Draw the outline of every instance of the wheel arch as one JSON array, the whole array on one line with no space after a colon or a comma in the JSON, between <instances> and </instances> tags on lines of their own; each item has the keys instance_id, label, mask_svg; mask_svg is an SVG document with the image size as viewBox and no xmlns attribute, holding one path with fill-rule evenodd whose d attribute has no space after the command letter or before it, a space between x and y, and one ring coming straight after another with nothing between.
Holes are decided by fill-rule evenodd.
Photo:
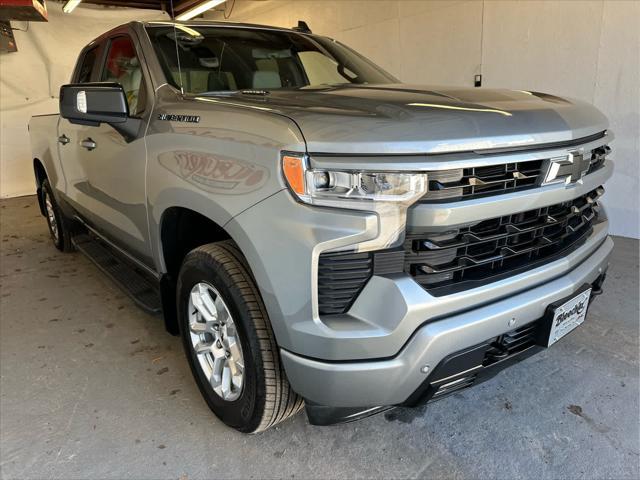
<instances>
[{"instance_id":1,"label":"wheel arch","mask_svg":"<svg viewBox=\"0 0 640 480\"><path fill-rule=\"evenodd\" d=\"M179 334L177 314L176 293L177 278L184 258L191 251L200 246L225 240L233 240L242 254L242 249L231 235L220 222L217 222L207 215L194 209L182 206L172 206L165 209L160 216L158 237L159 243L159 255L163 272L160 283L165 325L168 332L175 335ZM247 265L250 275L252 269Z\"/></svg>"},{"instance_id":2,"label":"wheel arch","mask_svg":"<svg viewBox=\"0 0 640 480\"><path fill-rule=\"evenodd\" d=\"M36 191L39 208L42 215L46 215L44 203L41 192L42 192L42 184L44 180L48 178L48 176L44 165L39 158L35 157L33 161L34 174L36 183Z\"/></svg>"},{"instance_id":3,"label":"wheel arch","mask_svg":"<svg viewBox=\"0 0 640 480\"><path fill-rule=\"evenodd\" d=\"M174 277L178 274L182 261L188 252L204 244L230 239L230 235L220 224L204 214L190 208L179 206L173 206L164 210L161 216L159 224L159 237L161 249L160 254L166 273Z\"/></svg>"}]
</instances>

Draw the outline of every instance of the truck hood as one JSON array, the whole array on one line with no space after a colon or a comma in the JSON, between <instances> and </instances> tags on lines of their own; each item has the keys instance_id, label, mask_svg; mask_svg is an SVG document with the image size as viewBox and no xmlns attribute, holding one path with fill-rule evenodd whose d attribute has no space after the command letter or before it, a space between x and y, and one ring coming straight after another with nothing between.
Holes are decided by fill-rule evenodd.
<instances>
[{"instance_id":1,"label":"truck hood","mask_svg":"<svg viewBox=\"0 0 640 480\"><path fill-rule=\"evenodd\" d=\"M607 118L594 107L584 102L535 92L474 88L445 88L399 84L385 85L355 85L289 90L274 90L263 96L237 93L227 100L235 104L270 111L289 117L300 127L310 153L350 154L402 154L441 153L524 146L573 140L601 132L607 128Z\"/></svg>"}]
</instances>

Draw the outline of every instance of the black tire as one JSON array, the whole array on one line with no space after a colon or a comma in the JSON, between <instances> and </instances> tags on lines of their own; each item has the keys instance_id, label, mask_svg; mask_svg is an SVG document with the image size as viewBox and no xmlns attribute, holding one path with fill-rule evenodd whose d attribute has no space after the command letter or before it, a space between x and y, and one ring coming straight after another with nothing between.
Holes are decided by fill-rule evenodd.
<instances>
[{"instance_id":1,"label":"black tire","mask_svg":"<svg viewBox=\"0 0 640 480\"><path fill-rule=\"evenodd\" d=\"M45 216L52 240L56 248L63 252L71 252L75 250L71 238L70 222L64 216L57 203L48 179L44 179L41 186L42 204L45 208ZM50 203L54 219L55 219L55 226L52 222L49 213L47 202Z\"/></svg>"},{"instance_id":2,"label":"black tire","mask_svg":"<svg viewBox=\"0 0 640 480\"><path fill-rule=\"evenodd\" d=\"M243 256L232 241L223 241L202 246L193 250L185 257L178 277L177 294L179 327L186 355L196 382L210 409L227 425L245 433L259 433L298 413L304 405L302 398L291 389L282 366L278 349L265 307ZM225 400L214 391L197 358L190 335L188 308L190 292L195 285L204 281L216 288L229 310L234 321L244 356L244 373L243 386L239 397L233 401Z\"/></svg>"}]
</instances>

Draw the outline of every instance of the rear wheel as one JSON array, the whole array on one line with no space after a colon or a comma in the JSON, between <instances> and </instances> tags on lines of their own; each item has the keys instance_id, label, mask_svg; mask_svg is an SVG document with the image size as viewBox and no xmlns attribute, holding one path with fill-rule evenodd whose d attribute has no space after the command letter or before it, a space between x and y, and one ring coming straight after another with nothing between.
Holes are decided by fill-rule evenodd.
<instances>
[{"instance_id":1,"label":"rear wheel","mask_svg":"<svg viewBox=\"0 0 640 480\"><path fill-rule=\"evenodd\" d=\"M41 188L42 201L45 208L45 215L51 237L56 248L64 252L69 252L75 250L71 241L71 236L69 227L69 223L64 217L53 195L52 189L48 179L44 179Z\"/></svg>"},{"instance_id":2,"label":"rear wheel","mask_svg":"<svg viewBox=\"0 0 640 480\"><path fill-rule=\"evenodd\" d=\"M278 349L264 305L243 256L230 240L201 246L189 253L184 260L178 279L178 307L180 331L186 355L199 388L212 411L227 425L247 433L261 432L299 412L303 406L303 400L290 388L281 363Z\"/></svg>"}]
</instances>

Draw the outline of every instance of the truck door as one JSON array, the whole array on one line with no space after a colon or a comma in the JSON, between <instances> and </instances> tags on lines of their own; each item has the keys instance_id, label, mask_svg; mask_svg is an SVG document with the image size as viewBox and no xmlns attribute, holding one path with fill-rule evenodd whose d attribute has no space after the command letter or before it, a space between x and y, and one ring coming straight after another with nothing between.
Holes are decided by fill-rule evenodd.
<instances>
[{"instance_id":1,"label":"truck door","mask_svg":"<svg viewBox=\"0 0 640 480\"><path fill-rule=\"evenodd\" d=\"M85 212L83 208L89 203L82 193L85 189L81 186L87 183L87 175L79 158L80 150L78 143L87 127L70 123L67 119L60 117L58 128L58 150L65 181L64 192L66 199L83 218L87 217L89 212ZM97 81L99 65L103 52L103 45L99 42L95 42L87 47L79 56L79 61L71 81L73 83L86 83Z\"/></svg>"},{"instance_id":2,"label":"truck door","mask_svg":"<svg viewBox=\"0 0 640 480\"><path fill-rule=\"evenodd\" d=\"M68 145L60 148L67 182L67 197L87 223L108 240L149 266L153 266L149 238L145 190L146 154L143 135L147 121L142 121L140 130L135 138L126 138L105 122L99 126L72 125L66 120L62 120L59 135L68 137ZM135 44L127 29L117 31L104 41L104 51L97 63L97 72L91 76L93 81L114 82L122 85L127 97L130 116L148 119L152 103L148 96L153 90L144 73Z\"/></svg>"}]
</instances>

